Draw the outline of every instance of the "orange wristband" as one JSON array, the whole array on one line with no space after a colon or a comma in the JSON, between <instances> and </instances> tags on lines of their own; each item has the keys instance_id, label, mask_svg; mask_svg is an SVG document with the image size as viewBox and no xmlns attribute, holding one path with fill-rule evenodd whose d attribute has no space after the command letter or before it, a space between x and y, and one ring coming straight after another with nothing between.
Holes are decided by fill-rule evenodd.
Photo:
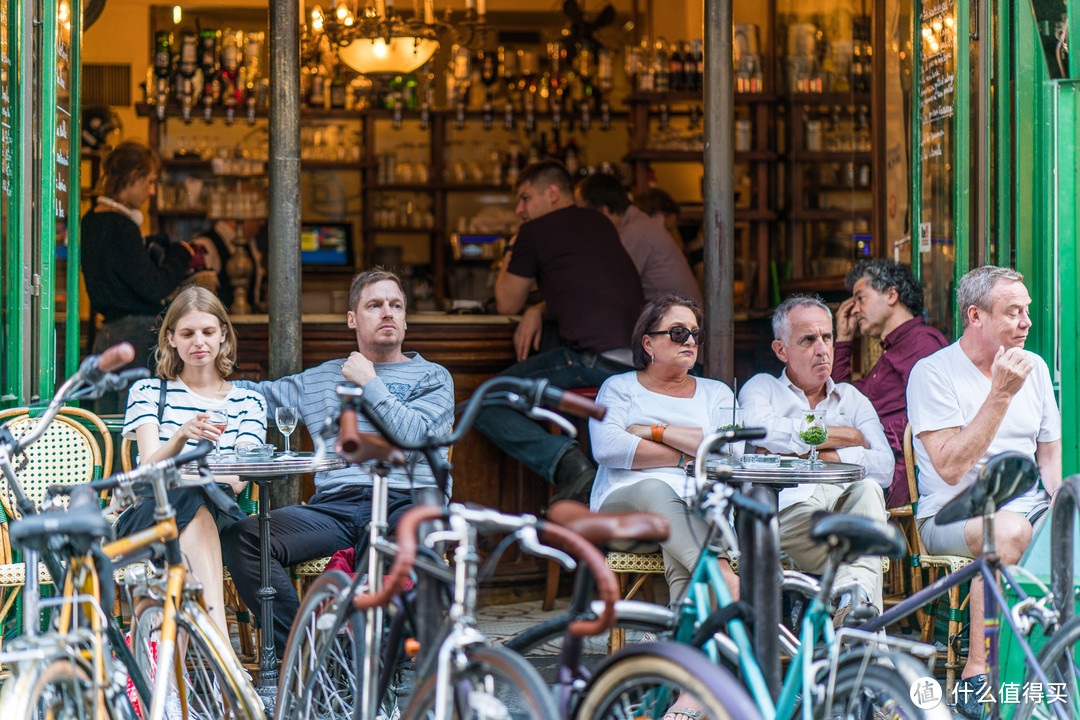
<instances>
[{"instance_id":1,"label":"orange wristband","mask_svg":"<svg viewBox=\"0 0 1080 720\"><path fill-rule=\"evenodd\" d=\"M661 424L653 424L651 428L652 436L652 440L658 443L662 443L662 439L664 432L667 428L667 424L659 423Z\"/></svg>"}]
</instances>

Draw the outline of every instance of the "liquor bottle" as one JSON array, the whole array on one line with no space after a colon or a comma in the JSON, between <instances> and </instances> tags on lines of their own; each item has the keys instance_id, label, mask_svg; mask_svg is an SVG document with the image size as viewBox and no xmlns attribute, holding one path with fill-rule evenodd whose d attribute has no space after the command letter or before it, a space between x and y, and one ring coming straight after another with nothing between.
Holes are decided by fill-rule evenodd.
<instances>
[{"instance_id":1,"label":"liquor bottle","mask_svg":"<svg viewBox=\"0 0 1080 720\"><path fill-rule=\"evenodd\" d=\"M681 51L683 58L683 71L682 88L686 91L691 91L695 90L696 62L693 57L690 43L687 41L682 41L681 46Z\"/></svg>"},{"instance_id":2,"label":"liquor bottle","mask_svg":"<svg viewBox=\"0 0 1080 720\"><path fill-rule=\"evenodd\" d=\"M170 90L170 78L172 74L172 34L167 31L156 31L155 36L155 46L153 70L155 91L154 96L158 119L163 121Z\"/></svg>"},{"instance_id":3,"label":"liquor bottle","mask_svg":"<svg viewBox=\"0 0 1080 720\"><path fill-rule=\"evenodd\" d=\"M691 89L695 91L700 92L703 88L704 65L703 48L703 41L700 39L694 39L691 44L691 68L692 72Z\"/></svg>"},{"instance_id":4,"label":"liquor bottle","mask_svg":"<svg viewBox=\"0 0 1080 720\"><path fill-rule=\"evenodd\" d=\"M549 98L553 127L557 129L561 128L562 120L563 103L566 93L565 63L566 55L565 47L559 42L548 43L548 51L550 63L550 72L549 76L550 88L550 94Z\"/></svg>"},{"instance_id":5,"label":"liquor bottle","mask_svg":"<svg viewBox=\"0 0 1080 720\"><path fill-rule=\"evenodd\" d=\"M861 41L857 40L853 44L853 50L850 73L851 75L851 86L855 92L859 93L864 92L863 87L863 66Z\"/></svg>"},{"instance_id":6,"label":"liquor bottle","mask_svg":"<svg viewBox=\"0 0 1080 720\"><path fill-rule=\"evenodd\" d=\"M198 40L196 34L191 31L183 31L181 39L181 44L179 53L177 83L176 89L181 101L183 119L185 123L190 123L192 107L195 101L196 85L194 79L195 75L198 71Z\"/></svg>"},{"instance_id":7,"label":"liquor bottle","mask_svg":"<svg viewBox=\"0 0 1080 720\"><path fill-rule=\"evenodd\" d=\"M212 107L219 102L221 89L219 74L219 55L218 51L219 37L219 32L215 30L203 29L199 33L199 63L203 76L204 87L203 92L204 116L207 123L211 122Z\"/></svg>"},{"instance_id":8,"label":"liquor bottle","mask_svg":"<svg viewBox=\"0 0 1080 720\"><path fill-rule=\"evenodd\" d=\"M602 130L606 131L610 129L611 122L610 105L610 94L614 86L613 73L613 52L606 48L600 48L597 53L597 82L599 93Z\"/></svg>"},{"instance_id":9,"label":"liquor bottle","mask_svg":"<svg viewBox=\"0 0 1080 720\"><path fill-rule=\"evenodd\" d=\"M873 74L872 47L869 43L865 43L863 49L863 61L862 88L861 92L868 93L872 92L873 82Z\"/></svg>"},{"instance_id":10,"label":"liquor bottle","mask_svg":"<svg viewBox=\"0 0 1080 720\"><path fill-rule=\"evenodd\" d=\"M330 108L335 109L345 109L348 85L342 74L340 65L330 83L329 96Z\"/></svg>"},{"instance_id":11,"label":"liquor bottle","mask_svg":"<svg viewBox=\"0 0 1080 720\"><path fill-rule=\"evenodd\" d=\"M670 79L667 48L667 42L661 37L655 43L652 62L654 79L654 89L658 92L668 92L670 89Z\"/></svg>"},{"instance_id":12,"label":"liquor bottle","mask_svg":"<svg viewBox=\"0 0 1080 720\"><path fill-rule=\"evenodd\" d=\"M264 32L246 32L245 39L242 74L242 82L245 92L247 111L247 118L249 125L254 125L256 109L262 104L259 94L261 76L259 66L261 52L265 36Z\"/></svg>"},{"instance_id":13,"label":"liquor bottle","mask_svg":"<svg viewBox=\"0 0 1080 720\"><path fill-rule=\"evenodd\" d=\"M231 125L234 119L237 106L242 104L244 92L239 76L241 56L241 35L239 31L233 31L226 29L222 36L220 70L222 99L226 109L226 124Z\"/></svg>"},{"instance_id":14,"label":"liquor bottle","mask_svg":"<svg viewBox=\"0 0 1080 720\"><path fill-rule=\"evenodd\" d=\"M539 59L536 53L530 50L522 51L519 64L522 81L523 107L525 116L525 128L527 132L532 132L535 128L536 95L539 90L540 75L539 70Z\"/></svg>"},{"instance_id":15,"label":"liquor bottle","mask_svg":"<svg viewBox=\"0 0 1080 720\"><path fill-rule=\"evenodd\" d=\"M668 60L668 67L669 89L673 91L679 91L683 90L684 70L683 56L678 43L674 42L669 45Z\"/></svg>"},{"instance_id":16,"label":"liquor bottle","mask_svg":"<svg viewBox=\"0 0 1080 720\"><path fill-rule=\"evenodd\" d=\"M324 66L320 65L312 70L310 81L310 90L307 101L309 107L317 109L324 109L326 104L326 89L327 73Z\"/></svg>"},{"instance_id":17,"label":"liquor bottle","mask_svg":"<svg viewBox=\"0 0 1080 720\"><path fill-rule=\"evenodd\" d=\"M647 45L647 41L642 41L640 52L641 61L638 88L641 92L652 92L656 90L656 84L655 67L651 58L651 54Z\"/></svg>"},{"instance_id":18,"label":"liquor bottle","mask_svg":"<svg viewBox=\"0 0 1080 720\"><path fill-rule=\"evenodd\" d=\"M566 146L563 153L563 161L566 169L572 178L577 179L580 169L580 160L578 146L572 136L568 138Z\"/></svg>"},{"instance_id":19,"label":"liquor bottle","mask_svg":"<svg viewBox=\"0 0 1080 720\"><path fill-rule=\"evenodd\" d=\"M456 111L456 124L458 129L463 129L465 125L465 114L471 79L470 68L470 54L467 48L456 44L452 50L451 66L455 89L454 94L454 103Z\"/></svg>"},{"instance_id":20,"label":"liquor bottle","mask_svg":"<svg viewBox=\"0 0 1080 720\"><path fill-rule=\"evenodd\" d=\"M503 106L503 125L505 130L513 130L514 124L514 109L513 98L518 89L519 71L518 55L512 50L508 51L505 47L499 46L497 53L497 77L501 78L505 84L506 99Z\"/></svg>"},{"instance_id":21,"label":"liquor bottle","mask_svg":"<svg viewBox=\"0 0 1080 720\"><path fill-rule=\"evenodd\" d=\"M483 117L483 126L485 130L490 130L493 122L493 88L498 76L497 69L497 53L492 50L480 50L477 55L480 71L480 78L484 88Z\"/></svg>"}]
</instances>

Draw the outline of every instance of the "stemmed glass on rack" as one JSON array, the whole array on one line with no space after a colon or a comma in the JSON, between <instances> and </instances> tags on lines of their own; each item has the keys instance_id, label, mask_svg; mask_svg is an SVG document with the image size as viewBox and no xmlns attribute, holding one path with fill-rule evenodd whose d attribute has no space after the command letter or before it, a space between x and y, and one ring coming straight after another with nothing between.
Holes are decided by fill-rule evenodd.
<instances>
[{"instance_id":1,"label":"stemmed glass on rack","mask_svg":"<svg viewBox=\"0 0 1080 720\"><path fill-rule=\"evenodd\" d=\"M285 449L282 455L289 456L293 455L289 446L289 438L296 426L297 422L297 409L294 407L278 407L275 411L275 421L278 429L285 438Z\"/></svg>"},{"instance_id":2,"label":"stemmed glass on rack","mask_svg":"<svg viewBox=\"0 0 1080 720\"><path fill-rule=\"evenodd\" d=\"M823 467L825 463L817 459L817 447L828 440L828 427L825 420L825 410L804 410L800 427L799 438L810 447L809 459L793 463L793 467L812 469Z\"/></svg>"}]
</instances>

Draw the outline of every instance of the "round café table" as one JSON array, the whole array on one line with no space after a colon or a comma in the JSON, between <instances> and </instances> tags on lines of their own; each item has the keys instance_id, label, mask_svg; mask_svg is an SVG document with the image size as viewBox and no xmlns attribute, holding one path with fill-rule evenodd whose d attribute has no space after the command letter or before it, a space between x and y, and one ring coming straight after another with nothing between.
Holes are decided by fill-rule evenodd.
<instances>
[{"instance_id":1,"label":"round caf\u00e9 table","mask_svg":"<svg viewBox=\"0 0 1080 720\"><path fill-rule=\"evenodd\" d=\"M742 512L736 519L736 530L742 553L740 564L740 594L755 610L754 640L755 652L774 700L778 695L781 684L780 648L776 629L780 622L782 598L775 572L780 565L779 523L765 523ZM778 491L804 484L843 484L864 479L866 470L860 465L819 461L819 466L812 468L797 467L798 458L782 457L778 465L733 461L729 458L709 460L706 471L709 479L749 486L742 489L746 494L776 511ZM693 465L688 463L687 474L693 476Z\"/></svg>"},{"instance_id":2,"label":"round caf\u00e9 table","mask_svg":"<svg viewBox=\"0 0 1080 720\"><path fill-rule=\"evenodd\" d=\"M313 465L313 453L307 452L292 453L289 457L279 452L266 459L239 459L233 452L223 452L220 457L208 456L207 461L211 472L216 475L236 475L255 482L259 489L258 515L259 519L260 557L260 587L257 593L260 599L261 634L262 640L259 656L259 677L255 690L271 713L276 700L279 669L275 650L273 626L273 601L277 593L271 584L269 523L270 517L270 499L269 486L274 480L295 474L346 468L346 463L335 456L330 456Z\"/></svg>"}]
</instances>

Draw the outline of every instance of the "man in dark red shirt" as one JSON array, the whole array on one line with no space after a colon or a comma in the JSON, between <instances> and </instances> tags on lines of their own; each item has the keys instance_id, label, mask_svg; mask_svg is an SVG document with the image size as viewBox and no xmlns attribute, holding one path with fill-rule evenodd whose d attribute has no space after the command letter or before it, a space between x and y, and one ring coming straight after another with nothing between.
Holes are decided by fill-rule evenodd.
<instances>
[{"instance_id":1,"label":"man in dark red shirt","mask_svg":"<svg viewBox=\"0 0 1080 720\"><path fill-rule=\"evenodd\" d=\"M893 481L886 494L886 508L899 507L910 502L903 453L903 436L907 421L906 388L909 375L916 362L947 345L947 341L938 330L926 325L922 317L924 305L922 289L907 265L885 259L873 259L860 262L847 274L846 284L854 295L842 303L836 315L837 326L834 367L831 375L834 382L850 382L870 400L876 410L896 459ZM884 349L882 354L862 379L851 381L852 341L856 327L864 337L880 338Z\"/></svg>"}]
</instances>

